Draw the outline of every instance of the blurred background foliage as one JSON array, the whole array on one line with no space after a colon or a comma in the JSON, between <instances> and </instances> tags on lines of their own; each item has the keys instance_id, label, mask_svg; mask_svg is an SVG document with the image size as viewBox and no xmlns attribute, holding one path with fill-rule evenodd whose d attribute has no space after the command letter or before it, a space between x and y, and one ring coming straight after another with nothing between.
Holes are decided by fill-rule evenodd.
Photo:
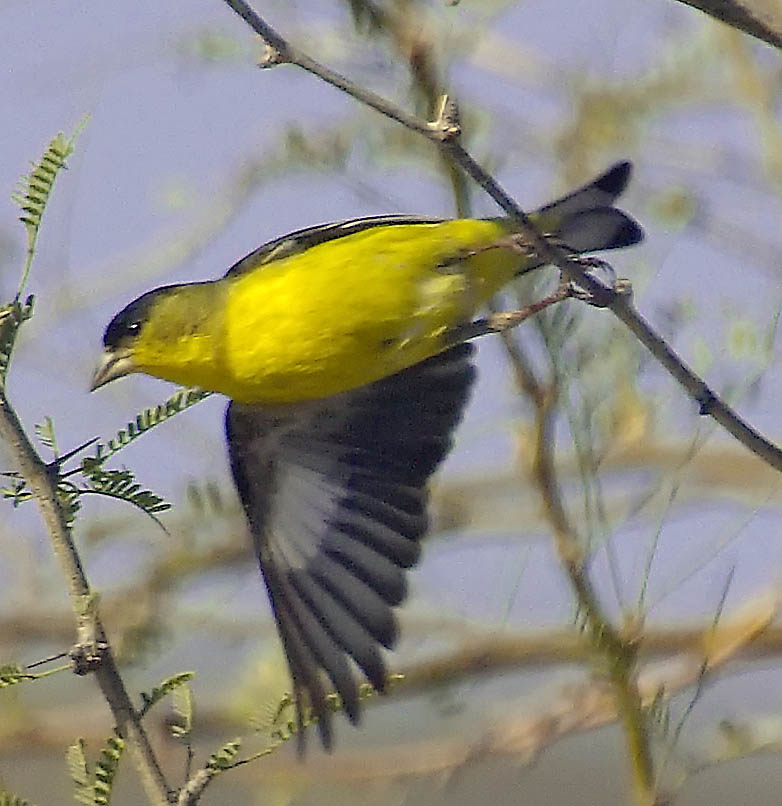
<instances>
[{"instance_id":1,"label":"blurred background foliage","mask_svg":"<svg viewBox=\"0 0 782 806\"><path fill-rule=\"evenodd\" d=\"M289 749L223 777L205 797L205 803L467 803L479 798L530 803L621 803L626 794L625 754L600 673L581 639L575 606L550 544L550 525L530 471L538 426L531 377L556 398L556 467L571 519L591 553L589 568L607 611L642 637L641 678L662 786L682 803L777 803L782 777L782 631L777 621L780 483L774 473L708 423L611 315L569 302L511 335L480 346L481 379L456 449L434 488L434 529L401 617L403 642L390 665L405 676L392 697L370 708L362 732L342 728L333 758L315 752L300 766ZM39 299L36 317L25 326L11 377L11 394L28 427L53 417L62 451L98 435L104 439L171 390L142 378L88 398L85 391L104 323L126 300L155 284L214 276L265 239L318 221L385 212L492 215L493 205L446 165L429 143L291 68L252 71L260 46L220 3L201 0L180 10L114 2L70 16L67 3L53 0L46 7L7 3L0 14L11 41L3 60L13 81L0 90L9 117L1 178L8 191L51 133L92 115L47 213L31 284ZM780 441L777 321L782 293L782 60L779 52L678 4L637 0L386 0L265 2L268 20L309 54L426 117L445 89L460 101L467 148L528 208L591 178L617 158L633 158L637 172L623 205L648 229L644 247L611 258L618 275L632 279L639 308L682 355L763 432ZM122 456L141 481L175 506L163 518L168 535L131 507L89 501L76 524L83 557L132 691L148 690L177 671L194 670L194 748L203 756L238 734L250 749L263 747L288 679L226 467L220 401L213 397L134 444ZM95 754L112 726L92 681L62 674L0 691L0 777L8 789L43 804L60 802L68 782L63 750L80 735ZM0 663L26 663L69 649L74 620L36 513L5 503L0 522ZM15 290L25 242L10 202L0 217L0 289L9 298ZM166 766L184 770L185 754L163 709L154 723ZM547 270L507 293L500 303L515 307L539 296L557 277ZM115 803L140 799L130 766L120 773Z\"/></svg>"}]
</instances>

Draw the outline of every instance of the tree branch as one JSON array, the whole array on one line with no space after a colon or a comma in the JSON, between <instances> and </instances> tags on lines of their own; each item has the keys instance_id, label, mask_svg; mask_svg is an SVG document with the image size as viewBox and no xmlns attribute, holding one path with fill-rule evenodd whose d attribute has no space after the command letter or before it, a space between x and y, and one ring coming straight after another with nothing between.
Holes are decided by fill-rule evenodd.
<instances>
[{"instance_id":1,"label":"tree branch","mask_svg":"<svg viewBox=\"0 0 782 806\"><path fill-rule=\"evenodd\" d=\"M616 712L623 725L628 745L635 799L637 806L650 806L655 803L654 786L655 779L654 766L646 724L646 716L637 681L638 635L622 635L604 613L588 572L585 551L567 514L559 487L554 460L556 402L558 392L556 379L547 387L537 378L521 346L506 338L505 344L521 390L531 399L535 410L536 432L533 477L542 497L547 516L553 530L558 559L567 575L579 609L584 617L591 640L591 652L608 678L613 688Z\"/></svg>"},{"instance_id":2,"label":"tree branch","mask_svg":"<svg viewBox=\"0 0 782 806\"><path fill-rule=\"evenodd\" d=\"M67 580L71 605L78 620L78 656L88 664L95 662L94 669L85 667L84 671L94 671L100 688L110 708L119 734L129 745L135 760L135 764L150 802L159 806L169 804L169 788L148 738L131 701L117 667L103 627L94 607L94 599L70 530L65 521L55 488L55 478L50 469L37 454L7 397L4 387L0 383L0 437L6 444L39 507L55 553Z\"/></svg>"},{"instance_id":3,"label":"tree branch","mask_svg":"<svg viewBox=\"0 0 782 806\"><path fill-rule=\"evenodd\" d=\"M678 1L704 12L717 19L776 47L782 49L782 4L777 0L680 0Z\"/></svg>"}]
</instances>

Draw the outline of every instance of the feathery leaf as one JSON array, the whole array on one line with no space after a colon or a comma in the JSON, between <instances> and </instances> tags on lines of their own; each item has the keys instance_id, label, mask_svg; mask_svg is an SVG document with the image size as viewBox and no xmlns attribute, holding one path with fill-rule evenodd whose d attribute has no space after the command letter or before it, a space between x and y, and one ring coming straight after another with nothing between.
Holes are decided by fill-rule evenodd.
<instances>
[{"instance_id":1,"label":"feathery leaf","mask_svg":"<svg viewBox=\"0 0 782 806\"><path fill-rule=\"evenodd\" d=\"M16 796L7 791L0 782L0 806L34 806L31 802L18 796Z\"/></svg>"},{"instance_id":2,"label":"feathery leaf","mask_svg":"<svg viewBox=\"0 0 782 806\"><path fill-rule=\"evenodd\" d=\"M188 683L195 676L195 672L183 672L166 679L148 693L141 692L142 706L139 712L139 718L144 717L150 710L155 705L163 699L168 694L174 691L178 688Z\"/></svg>"},{"instance_id":3,"label":"feathery leaf","mask_svg":"<svg viewBox=\"0 0 782 806\"><path fill-rule=\"evenodd\" d=\"M56 437L53 420L50 416L46 416L43 423L34 425L36 435L41 444L50 449L56 458L58 453Z\"/></svg>"},{"instance_id":4,"label":"feathery leaf","mask_svg":"<svg viewBox=\"0 0 782 806\"><path fill-rule=\"evenodd\" d=\"M84 458L82 462L82 470L89 475L94 468L104 464L106 460L113 456L136 439L163 422L198 403L213 393L195 388L183 388L157 406L145 409L136 416L135 420L128 423L125 429L119 430L116 436L105 443L98 443L93 456Z\"/></svg>"},{"instance_id":5,"label":"feathery leaf","mask_svg":"<svg viewBox=\"0 0 782 806\"><path fill-rule=\"evenodd\" d=\"M94 806L109 806L111 799L114 779L126 742L120 737L115 735L108 738L105 745L101 750L100 756L95 766L93 790L94 788Z\"/></svg>"},{"instance_id":6,"label":"feathery leaf","mask_svg":"<svg viewBox=\"0 0 782 806\"><path fill-rule=\"evenodd\" d=\"M96 494L124 501L133 505L149 516L165 531L167 530L155 515L171 508L172 505L150 490L142 489L131 470L103 470L99 464L95 464L88 460L84 460L82 466L84 473L88 478L90 488L74 488L74 493L78 496L89 494Z\"/></svg>"},{"instance_id":7,"label":"feathery leaf","mask_svg":"<svg viewBox=\"0 0 782 806\"><path fill-rule=\"evenodd\" d=\"M20 180L18 189L12 196L12 200L23 210L20 219L25 226L27 234L27 250L25 264L15 299L16 304L20 299L28 280L43 214L51 194L56 178L65 165L65 159L73 153L75 140L86 124L86 116L68 139L61 131L56 135L49 144L40 160L32 166L31 172Z\"/></svg>"},{"instance_id":8,"label":"feathery leaf","mask_svg":"<svg viewBox=\"0 0 782 806\"><path fill-rule=\"evenodd\" d=\"M213 770L215 773L230 768L241 746L241 740L238 738L225 744L217 751L211 755L206 765L206 768Z\"/></svg>"},{"instance_id":9,"label":"feathery leaf","mask_svg":"<svg viewBox=\"0 0 782 806\"><path fill-rule=\"evenodd\" d=\"M66 761L70 777L74 785L74 796L77 802L85 806L94 806L94 793L91 781L91 777L84 750L84 741L80 738L76 743L68 747L66 753Z\"/></svg>"},{"instance_id":10,"label":"feathery leaf","mask_svg":"<svg viewBox=\"0 0 782 806\"><path fill-rule=\"evenodd\" d=\"M57 667L41 673L32 673L28 671L23 667L17 664L5 664L0 666L0 688L6 688L23 682L41 679L71 668L69 663L69 665Z\"/></svg>"},{"instance_id":11,"label":"feathery leaf","mask_svg":"<svg viewBox=\"0 0 782 806\"><path fill-rule=\"evenodd\" d=\"M172 706L177 719L177 723L170 726L171 733L175 738L186 741L189 741L192 732L193 714L193 706L192 689L186 681L184 684L175 688L172 693Z\"/></svg>"}]
</instances>

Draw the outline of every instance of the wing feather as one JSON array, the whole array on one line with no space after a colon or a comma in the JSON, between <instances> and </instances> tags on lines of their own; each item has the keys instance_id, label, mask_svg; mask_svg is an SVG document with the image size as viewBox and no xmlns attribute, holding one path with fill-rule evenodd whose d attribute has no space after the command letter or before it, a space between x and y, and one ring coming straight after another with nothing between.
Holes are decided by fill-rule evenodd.
<instances>
[{"instance_id":1,"label":"wing feather","mask_svg":"<svg viewBox=\"0 0 782 806\"><path fill-rule=\"evenodd\" d=\"M379 691L385 688L386 670L380 647L392 648L398 635L393 609L406 595L405 570L416 563L427 524L427 481L450 449L453 431L461 418L474 376L471 345L459 345L425 362L363 388L317 402L268 410L230 403L226 419L231 466L289 664L300 726L307 704L318 719L322 743L331 747L330 711L322 676L326 674L352 722L360 718L358 686L351 669L351 658Z\"/></svg>"},{"instance_id":2,"label":"wing feather","mask_svg":"<svg viewBox=\"0 0 782 806\"><path fill-rule=\"evenodd\" d=\"M369 680L378 691L385 687L385 667L378 646L378 641L354 615L310 574L294 573L292 577L292 583L302 597L312 609L321 611L326 627L334 639L345 652L349 652Z\"/></svg>"}]
</instances>

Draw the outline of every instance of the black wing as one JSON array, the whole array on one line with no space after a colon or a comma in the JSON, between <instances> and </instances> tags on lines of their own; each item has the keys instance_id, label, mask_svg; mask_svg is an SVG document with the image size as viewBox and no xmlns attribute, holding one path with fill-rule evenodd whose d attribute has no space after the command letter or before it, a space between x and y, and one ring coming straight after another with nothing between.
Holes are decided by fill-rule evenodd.
<instances>
[{"instance_id":1,"label":"black wing","mask_svg":"<svg viewBox=\"0 0 782 806\"><path fill-rule=\"evenodd\" d=\"M325 671L354 725L359 719L358 687L348 659L352 658L376 689L383 691L387 675L380 647L392 648L398 633L392 610L406 595L405 570L418 562L420 540L427 528L427 481L451 448L453 431L461 418L474 376L471 345L459 345L418 365L370 385L328 399L272 412L231 402L227 412L227 433L232 471L250 526L251 534L291 672L300 725L305 700L318 718L321 737L326 749L331 745L330 714L321 673Z\"/></svg>"},{"instance_id":2,"label":"black wing","mask_svg":"<svg viewBox=\"0 0 782 806\"><path fill-rule=\"evenodd\" d=\"M262 245L235 263L226 273L225 277L241 274L264 264L300 253L314 246L379 226L407 224L438 224L444 219L396 215L385 215L360 218L313 226L287 234Z\"/></svg>"}]
</instances>

